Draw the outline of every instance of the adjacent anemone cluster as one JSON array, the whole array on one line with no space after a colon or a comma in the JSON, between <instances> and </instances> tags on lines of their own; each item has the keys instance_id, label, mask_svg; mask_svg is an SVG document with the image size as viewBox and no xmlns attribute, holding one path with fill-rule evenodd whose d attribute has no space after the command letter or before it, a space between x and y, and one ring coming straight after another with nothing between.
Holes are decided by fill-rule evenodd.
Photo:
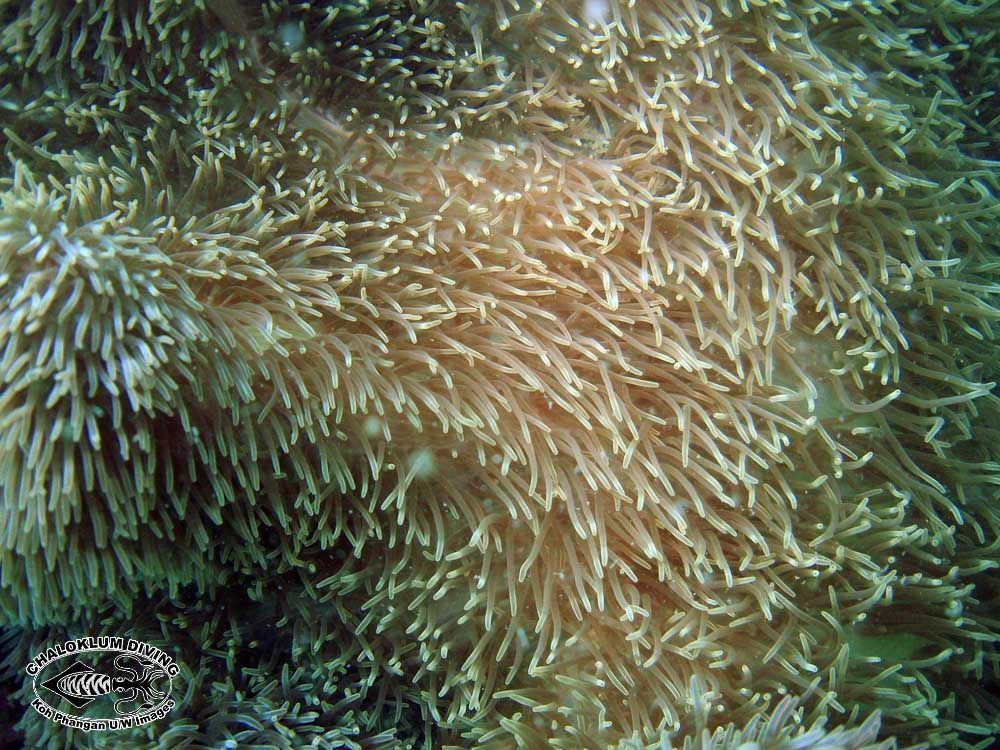
<instances>
[{"instance_id":1,"label":"adjacent anemone cluster","mask_svg":"<svg viewBox=\"0 0 1000 750\"><path fill-rule=\"evenodd\" d=\"M1000 728L996 695L1000 548L1000 355L1000 190L998 113L988 94L1000 81L996 2L685 0L353 0L346 2L28 0L0 5L0 605L4 685L25 705L31 693L21 667L38 648L69 637L115 633L157 644L183 664L171 717L125 735L79 734L26 710L16 729L31 748L479 748L483 750L686 748L985 748Z\"/></svg>"}]
</instances>

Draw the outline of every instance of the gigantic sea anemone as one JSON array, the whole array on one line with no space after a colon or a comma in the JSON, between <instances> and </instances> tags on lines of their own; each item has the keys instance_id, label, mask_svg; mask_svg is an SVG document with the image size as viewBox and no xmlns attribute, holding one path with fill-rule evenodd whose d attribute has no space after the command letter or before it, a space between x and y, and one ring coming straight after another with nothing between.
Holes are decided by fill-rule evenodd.
<instances>
[{"instance_id":1,"label":"gigantic sea anemone","mask_svg":"<svg viewBox=\"0 0 1000 750\"><path fill-rule=\"evenodd\" d=\"M50 0L0 3L0 122L5 138L0 180L0 603L6 684L25 705L32 689L19 670L36 650L62 638L113 632L157 644L184 665L172 716L130 733L83 735L26 710L16 729L32 747L684 748L885 748L897 742L984 749L999 730L996 567L1000 564L1000 401L997 397L1000 245L997 84L996 1L746 0L361 0L318 2Z\"/></svg>"}]
</instances>

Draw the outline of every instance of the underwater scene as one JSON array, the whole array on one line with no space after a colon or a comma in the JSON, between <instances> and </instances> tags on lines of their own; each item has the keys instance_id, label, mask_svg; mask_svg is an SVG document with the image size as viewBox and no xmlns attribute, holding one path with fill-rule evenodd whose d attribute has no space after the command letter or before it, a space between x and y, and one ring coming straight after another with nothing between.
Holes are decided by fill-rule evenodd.
<instances>
[{"instance_id":1,"label":"underwater scene","mask_svg":"<svg viewBox=\"0 0 1000 750\"><path fill-rule=\"evenodd\" d=\"M1000 746L1000 17L999 0L0 0L0 750L981 750Z\"/></svg>"}]
</instances>

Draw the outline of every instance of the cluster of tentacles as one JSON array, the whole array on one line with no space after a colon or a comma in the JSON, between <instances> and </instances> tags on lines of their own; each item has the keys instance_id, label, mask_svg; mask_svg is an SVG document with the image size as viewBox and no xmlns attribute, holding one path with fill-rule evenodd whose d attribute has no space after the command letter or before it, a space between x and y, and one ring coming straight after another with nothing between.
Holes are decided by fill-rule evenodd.
<instances>
[{"instance_id":1,"label":"cluster of tentacles","mask_svg":"<svg viewBox=\"0 0 1000 750\"><path fill-rule=\"evenodd\" d=\"M1000 70L987 29L1000 21L996 3L746 2L687 0L567 0L282 2L64 0L0 5L0 350L0 594L7 684L28 703L21 667L40 648L71 635L127 635L163 648L180 662L175 715L128 735L81 735L26 712L16 726L29 747L343 747L380 748L889 747L892 738L940 747L984 748L996 731L1000 461L997 326L1000 315L1000 211L995 110L987 98Z\"/></svg>"}]
</instances>

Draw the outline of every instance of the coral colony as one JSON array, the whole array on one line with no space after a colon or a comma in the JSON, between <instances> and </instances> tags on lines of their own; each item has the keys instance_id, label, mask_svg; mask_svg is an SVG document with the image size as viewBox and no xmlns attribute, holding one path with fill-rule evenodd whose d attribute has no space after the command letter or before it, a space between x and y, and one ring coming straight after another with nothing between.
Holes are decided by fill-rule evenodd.
<instances>
[{"instance_id":1,"label":"coral colony","mask_svg":"<svg viewBox=\"0 0 1000 750\"><path fill-rule=\"evenodd\" d=\"M848 0L355 0L324 2L212 0L25 0L0 3L0 609L5 736L26 748L462 748L524 750L986 748L1000 728L997 571L1000 560L1000 355L1000 203L997 2ZM169 715L138 729L82 733L31 710L31 656L67 639L108 636L152 643L180 665Z\"/></svg>"}]
</instances>

